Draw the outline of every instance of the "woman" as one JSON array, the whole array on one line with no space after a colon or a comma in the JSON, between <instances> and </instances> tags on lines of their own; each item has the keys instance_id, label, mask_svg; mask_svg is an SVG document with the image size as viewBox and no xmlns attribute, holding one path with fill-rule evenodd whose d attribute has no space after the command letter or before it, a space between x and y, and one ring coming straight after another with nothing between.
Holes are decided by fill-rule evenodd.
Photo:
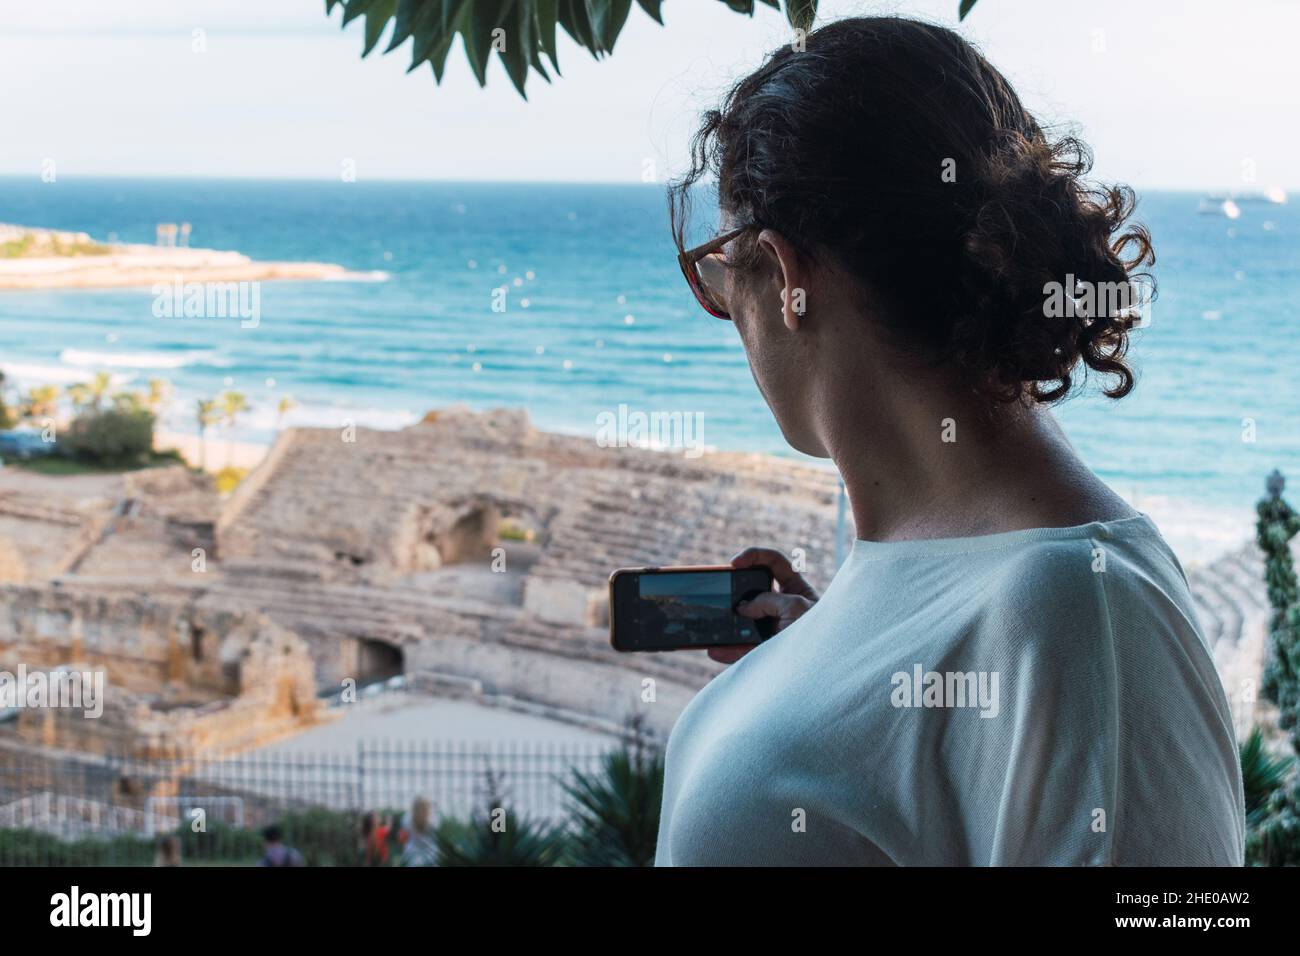
<instances>
[{"instance_id":1,"label":"woman","mask_svg":"<svg viewBox=\"0 0 1300 956\"><path fill-rule=\"evenodd\" d=\"M403 819L399 832L398 840L403 847L401 865L409 867L430 867L437 865L437 854L435 834L431 821L431 802L423 797L415 797L409 814Z\"/></svg>"},{"instance_id":2,"label":"woman","mask_svg":"<svg viewBox=\"0 0 1300 956\"><path fill-rule=\"evenodd\" d=\"M154 866L159 867L181 867L181 845L179 837L173 834L169 834L159 838L156 845L156 852Z\"/></svg>"},{"instance_id":3,"label":"woman","mask_svg":"<svg viewBox=\"0 0 1300 956\"><path fill-rule=\"evenodd\" d=\"M360 831L360 849L364 866L387 866L389 858L389 848L388 841L392 823L388 817L380 818L375 812L368 812L362 817Z\"/></svg>"},{"instance_id":4,"label":"woman","mask_svg":"<svg viewBox=\"0 0 1300 956\"><path fill-rule=\"evenodd\" d=\"M902 18L840 20L773 54L707 117L695 143L693 169L671 192L680 249L694 183L716 174L722 223L720 238L680 257L703 308L735 324L757 383L790 445L806 454L833 459L846 485L859 540L822 597L775 551L751 548L732 564L770 566L781 589L740 608L748 617L777 617L778 635L745 654L713 652L731 666L693 699L671 736L657 859L661 865L730 864L1071 865L1240 865L1245 821L1240 771L1226 698L1195 617L1183 571L1150 519L1134 511L1082 464L1046 408L1090 372L1104 378L1106 396L1119 399L1135 386L1125 355L1145 265L1153 261L1147 231L1127 222L1134 203L1129 190L1085 187L1088 157L1080 142L1048 139L1002 76L956 33Z\"/></svg>"}]
</instances>

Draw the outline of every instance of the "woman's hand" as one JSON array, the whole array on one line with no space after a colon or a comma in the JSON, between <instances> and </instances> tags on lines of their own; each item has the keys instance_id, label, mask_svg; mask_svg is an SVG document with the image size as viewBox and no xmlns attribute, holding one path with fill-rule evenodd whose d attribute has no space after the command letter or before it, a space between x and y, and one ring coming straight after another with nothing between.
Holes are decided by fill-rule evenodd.
<instances>
[{"instance_id":1,"label":"woman's hand","mask_svg":"<svg viewBox=\"0 0 1300 956\"><path fill-rule=\"evenodd\" d=\"M818 599L818 594L802 575L794 570L786 556L777 550L764 548L748 548L732 558L730 564L733 569L765 567L771 571L779 590L768 592L738 606L738 614L751 619L776 618L775 632L780 632L804 614ZM726 648L711 648L707 651L711 659L726 664L734 663L757 645L746 645Z\"/></svg>"}]
</instances>

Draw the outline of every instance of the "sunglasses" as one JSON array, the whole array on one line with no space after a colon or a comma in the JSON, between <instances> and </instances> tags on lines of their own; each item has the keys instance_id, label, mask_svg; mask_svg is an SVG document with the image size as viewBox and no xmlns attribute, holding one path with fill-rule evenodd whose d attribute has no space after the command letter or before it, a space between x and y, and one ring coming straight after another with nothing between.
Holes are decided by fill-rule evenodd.
<instances>
[{"instance_id":1,"label":"sunglasses","mask_svg":"<svg viewBox=\"0 0 1300 956\"><path fill-rule=\"evenodd\" d=\"M726 267L719 253L723 246L746 231L750 227L741 227L718 236L699 246L679 253L678 260L683 273L697 301L710 315L722 320L731 320L725 299Z\"/></svg>"}]
</instances>

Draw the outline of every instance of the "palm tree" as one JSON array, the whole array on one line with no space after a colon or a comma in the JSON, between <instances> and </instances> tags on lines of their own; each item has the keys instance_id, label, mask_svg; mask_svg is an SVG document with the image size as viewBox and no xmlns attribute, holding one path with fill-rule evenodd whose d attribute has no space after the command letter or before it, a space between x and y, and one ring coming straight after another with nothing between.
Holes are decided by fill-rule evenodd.
<instances>
[{"instance_id":1,"label":"palm tree","mask_svg":"<svg viewBox=\"0 0 1300 956\"><path fill-rule=\"evenodd\" d=\"M112 377L110 373L101 371L95 374L89 382L75 384L69 387L67 391L75 407L79 410L89 409L97 413L101 410L103 402L108 395L112 387Z\"/></svg>"},{"instance_id":2,"label":"palm tree","mask_svg":"<svg viewBox=\"0 0 1300 956\"><path fill-rule=\"evenodd\" d=\"M25 420L34 421L53 418L57 415L57 404L60 390L57 385L46 385L30 388L22 403L22 416Z\"/></svg>"},{"instance_id":3,"label":"palm tree","mask_svg":"<svg viewBox=\"0 0 1300 956\"><path fill-rule=\"evenodd\" d=\"M200 470L206 471L206 444L207 430L220 421L221 415L218 403L214 400L205 400L201 399L196 401L196 419L199 427L200 445Z\"/></svg>"},{"instance_id":4,"label":"palm tree","mask_svg":"<svg viewBox=\"0 0 1300 956\"><path fill-rule=\"evenodd\" d=\"M291 396L287 395L280 399L277 408L277 431L282 430L284 416L299 404Z\"/></svg>"},{"instance_id":5,"label":"palm tree","mask_svg":"<svg viewBox=\"0 0 1300 956\"><path fill-rule=\"evenodd\" d=\"M154 378L148 381L148 392L143 401L145 406L156 415L169 403L171 392L171 383L164 379Z\"/></svg>"},{"instance_id":6,"label":"palm tree","mask_svg":"<svg viewBox=\"0 0 1300 956\"><path fill-rule=\"evenodd\" d=\"M116 410L127 414L142 413L148 413L152 419L152 412L148 409L146 397L137 392L123 391L112 396L112 407Z\"/></svg>"},{"instance_id":7,"label":"palm tree","mask_svg":"<svg viewBox=\"0 0 1300 956\"><path fill-rule=\"evenodd\" d=\"M0 429L10 429L16 422L15 417L9 408L4 395L5 390L4 383L6 379L4 372L0 370Z\"/></svg>"},{"instance_id":8,"label":"palm tree","mask_svg":"<svg viewBox=\"0 0 1300 956\"><path fill-rule=\"evenodd\" d=\"M222 422L229 430L233 430L239 416L250 408L247 398L243 393L231 390L227 390L220 395L219 399ZM233 441L228 432L227 447L227 457L226 468L231 467L231 461L233 450Z\"/></svg>"}]
</instances>

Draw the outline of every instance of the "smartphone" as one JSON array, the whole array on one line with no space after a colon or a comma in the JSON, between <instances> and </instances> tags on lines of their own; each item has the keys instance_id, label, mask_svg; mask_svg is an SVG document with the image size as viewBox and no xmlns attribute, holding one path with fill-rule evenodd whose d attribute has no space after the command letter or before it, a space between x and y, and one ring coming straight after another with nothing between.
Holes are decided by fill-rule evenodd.
<instances>
[{"instance_id":1,"label":"smartphone","mask_svg":"<svg viewBox=\"0 0 1300 956\"><path fill-rule=\"evenodd\" d=\"M659 651L757 644L773 635L775 619L752 620L736 613L735 606L773 588L773 577L767 568L734 569L728 566L619 569L610 576L610 621L611 645L618 651Z\"/></svg>"}]
</instances>

